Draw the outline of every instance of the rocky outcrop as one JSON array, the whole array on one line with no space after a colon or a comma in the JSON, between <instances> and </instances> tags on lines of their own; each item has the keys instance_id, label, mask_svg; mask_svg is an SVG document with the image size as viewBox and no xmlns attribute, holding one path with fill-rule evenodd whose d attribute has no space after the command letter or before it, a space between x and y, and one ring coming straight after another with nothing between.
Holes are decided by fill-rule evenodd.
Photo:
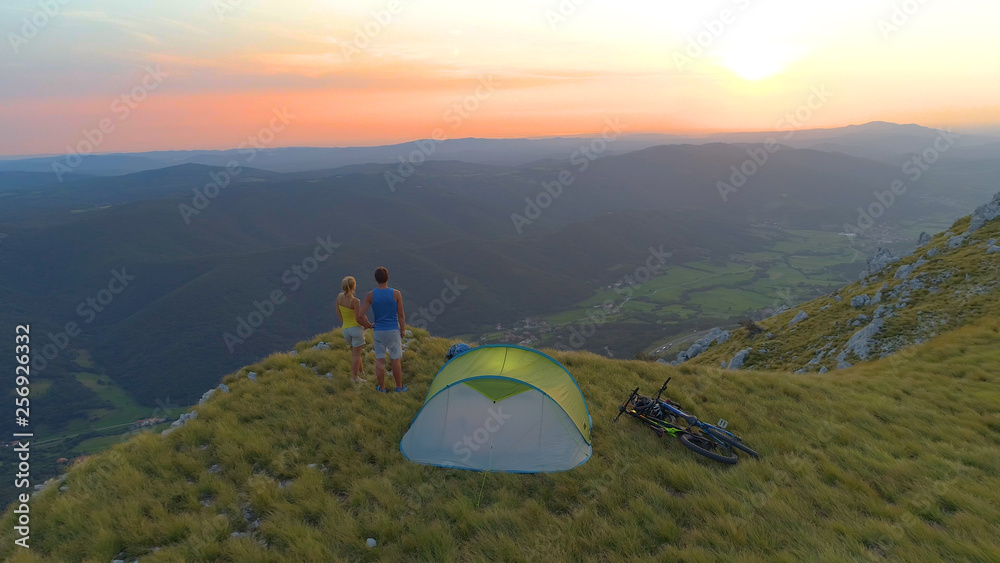
<instances>
[{"instance_id":1,"label":"rocky outcrop","mask_svg":"<svg viewBox=\"0 0 1000 563\"><path fill-rule=\"evenodd\" d=\"M871 299L868 295L865 294L853 297L850 302L852 307L857 308L862 307L867 305L871 303Z\"/></svg>"},{"instance_id":2,"label":"rocky outcrop","mask_svg":"<svg viewBox=\"0 0 1000 563\"><path fill-rule=\"evenodd\" d=\"M883 318L879 317L874 319L871 323L854 333L845 345L845 347L837 357L838 362L846 362L847 358L852 354L863 360L867 358L875 344L874 337L882 328L885 322Z\"/></svg>"},{"instance_id":3,"label":"rocky outcrop","mask_svg":"<svg viewBox=\"0 0 1000 563\"><path fill-rule=\"evenodd\" d=\"M736 353L736 354L728 364L728 369L735 370L741 369L745 362L751 351L751 348L746 348Z\"/></svg>"},{"instance_id":4,"label":"rocky outcrop","mask_svg":"<svg viewBox=\"0 0 1000 563\"><path fill-rule=\"evenodd\" d=\"M984 226L988 222L1000 217L1000 192L997 192L991 201L977 208L972 214L967 234L971 234Z\"/></svg>"},{"instance_id":5,"label":"rocky outcrop","mask_svg":"<svg viewBox=\"0 0 1000 563\"><path fill-rule=\"evenodd\" d=\"M888 248L880 247L876 251L874 255L866 260L867 268L864 274L870 275L875 274L881 271L891 264L898 261L900 258L896 256Z\"/></svg>"},{"instance_id":6,"label":"rocky outcrop","mask_svg":"<svg viewBox=\"0 0 1000 563\"><path fill-rule=\"evenodd\" d=\"M807 319L808 315L805 311L799 310L792 320L790 320L788 326L791 327L798 323L803 321Z\"/></svg>"},{"instance_id":7,"label":"rocky outcrop","mask_svg":"<svg viewBox=\"0 0 1000 563\"><path fill-rule=\"evenodd\" d=\"M708 334L694 343L686 350L679 353L676 358L671 364L676 365L689 360L701 354L712 344L717 342L721 344L730 338L730 333L718 327L710 329Z\"/></svg>"}]
</instances>

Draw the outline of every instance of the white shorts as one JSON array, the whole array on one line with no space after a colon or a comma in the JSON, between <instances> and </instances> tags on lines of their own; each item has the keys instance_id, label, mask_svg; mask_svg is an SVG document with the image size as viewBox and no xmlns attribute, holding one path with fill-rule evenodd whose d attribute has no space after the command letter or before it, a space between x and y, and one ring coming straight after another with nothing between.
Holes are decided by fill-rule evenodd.
<instances>
[{"instance_id":1,"label":"white shorts","mask_svg":"<svg viewBox=\"0 0 1000 563\"><path fill-rule=\"evenodd\" d=\"M390 360L395 360L401 358L402 354L402 343L400 334L398 330L392 330L388 331L374 331L373 336L375 357L378 359L384 359L388 350Z\"/></svg>"},{"instance_id":2,"label":"white shorts","mask_svg":"<svg viewBox=\"0 0 1000 563\"><path fill-rule=\"evenodd\" d=\"M343 337L350 347L363 347L365 343L364 334L364 329L360 326L353 326L343 330Z\"/></svg>"}]
</instances>

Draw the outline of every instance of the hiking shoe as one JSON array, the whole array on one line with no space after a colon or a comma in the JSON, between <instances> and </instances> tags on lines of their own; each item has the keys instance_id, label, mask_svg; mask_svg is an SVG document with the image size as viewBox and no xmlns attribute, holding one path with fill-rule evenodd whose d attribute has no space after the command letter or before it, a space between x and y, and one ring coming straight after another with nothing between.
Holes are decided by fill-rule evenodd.
<instances>
[{"instance_id":1,"label":"hiking shoe","mask_svg":"<svg viewBox=\"0 0 1000 563\"><path fill-rule=\"evenodd\" d=\"M387 389L377 385L376 387L376 391L382 393L388 393Z\"/></svg>"},{"instance_id":2,"label":"hiking shoe","mask_svg":"<svg viewBox=\"0 0 1000 563\"><path fill-rule=\"evenodd\" d=\"M408 388L404 385L403 387L399 387L395 388L395 392L404 392L408 391Z\"/></svg>"}]
</instances>

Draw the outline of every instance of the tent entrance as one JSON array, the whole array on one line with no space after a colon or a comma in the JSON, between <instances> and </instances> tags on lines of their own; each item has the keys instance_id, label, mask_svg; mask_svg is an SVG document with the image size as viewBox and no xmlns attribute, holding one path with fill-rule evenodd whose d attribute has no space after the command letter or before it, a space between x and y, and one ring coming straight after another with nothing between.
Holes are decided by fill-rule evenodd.
<instances>
[{"instance_id":1,"label":"tent entrance","mask_svg":"<svg viewBox=\"0 0 1000 563\"><path fill-rule=\"evenodd\" d=\"M540 472L564 470L582 463L589 457L590 448L569 417L550 397L529 386L524 390L499 401L494 400L471 385L461 384L451 386L437 394L425 405L401 443L404 455L413 461L430 465L487 471Z\"/></svg>"}]
</instances>

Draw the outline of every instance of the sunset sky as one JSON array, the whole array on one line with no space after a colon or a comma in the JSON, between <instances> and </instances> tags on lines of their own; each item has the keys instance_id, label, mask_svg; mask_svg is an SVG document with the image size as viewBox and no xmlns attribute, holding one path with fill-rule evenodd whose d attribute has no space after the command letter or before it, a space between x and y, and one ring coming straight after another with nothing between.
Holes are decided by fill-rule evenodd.
<instances>
[{"instance_id":1,"label":"sunset sky","mask_svg":"<svg viewBox=\"0 0 1000 563\"><path fill-rule=\"evenodd\" d=\"M332 146L385 144L427 137L438 127L451 138L571 135L600 131L606 118L619 118L630 132L683 133L774 129L781 117L807 103L812 88L825 88L831 95L802 127L827 127L881 120L1000 133L1000 4L994 0L847 0L819 2L801 0L649 1L574 0L471 2L437 1L210 0L128 1L50 0L59 10L46 15L37 0L5 0L0 7L0 131L0 155L60 153L106 119L115 127L101 139L97 152L232 148L269 123L274 108L284 108L296 119L274 138L273 146ZM134 91L142 101L120 99Z\"/></svg>"}]
</instances>

